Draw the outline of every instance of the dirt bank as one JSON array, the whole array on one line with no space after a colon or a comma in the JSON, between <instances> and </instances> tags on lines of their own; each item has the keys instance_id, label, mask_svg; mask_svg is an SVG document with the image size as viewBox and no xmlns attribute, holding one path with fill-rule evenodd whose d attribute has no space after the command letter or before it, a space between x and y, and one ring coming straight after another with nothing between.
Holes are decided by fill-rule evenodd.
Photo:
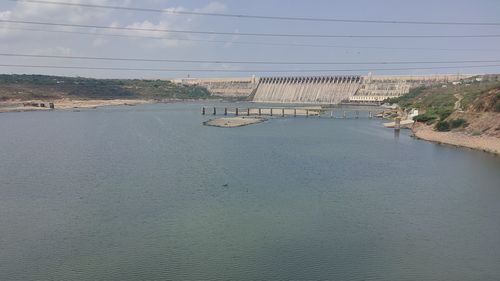
<instances>
[{"instance_id":1,"label":"dirt bank","mask_svg":"<svg viewBox=\"0 0 500 281\"><path fill-rule=\"evenodd\" d=\"M492 153L500 156L500 138L498 137L484 134L482 135L471 135L463 131L439 132L435 131L432 126L428 126L418 122L413 128L413 133L417 138L438 143L446 144L474 149Z\"/></svg>"},{"instance_id":2,"label":"dirt bank","mask_svg":"<svg viewBox=\"0 0 500 281\"><path fill-rule=\"evenodd\" d=\"M106 106L127 105L136 105L141 104L152 103L155 101L149 100L132 100L124 99L102 100L83 100L63 99L50 101L54 103L56 109L69 110L67 109L89 108L93 108ZM8 101L0 102L0 112L13 112L34 111L38 111L49 110L49 102L37 100L24 101L12 100ZM46 107L34 106L32 105L36 104L41 104L43 103Z\"/></svg>"}]
</instances>

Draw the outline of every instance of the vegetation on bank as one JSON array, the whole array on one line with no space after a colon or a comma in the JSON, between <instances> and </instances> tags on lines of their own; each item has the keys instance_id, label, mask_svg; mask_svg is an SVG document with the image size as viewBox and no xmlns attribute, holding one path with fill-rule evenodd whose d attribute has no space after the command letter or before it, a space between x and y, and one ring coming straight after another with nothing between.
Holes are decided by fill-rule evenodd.
<instances>
[{"instance_id":1,"label":"vegetation on bank","mask_svg":"<svg viewBox=\"0 0 500 281\"><path fill-rule=\"evenodd\" d=\"M414 120L429 125L433 125L437 131L442 131L463 130L473 123L476 125L481 114L490 114L500 113L500 75L491 75L475 77L464 80L459 83L449 83L412 89L409 94L397 98L385 100L390 103L396 103L404 110L409 110L413 108L419 109L420 115L414 117ZM492 131L498 132L500 129L495 127L499 120L494 120L493 124L482 124L476 127L474 132L476 135L481 131Z\"/></svg>"},{"instance_id":2,"label":"vegetation on bank","mask_svg":"<svg viewBox=\"0 0 500 281\"><path fill-rule=\"evenodd\" d=\"M478 82L475 78L463 81L459 84L455 85L451 83L426 87L424 86L412 89L409 94L404 95L400 97L386 100L386 102L392 103L396 103L403 108L418 108L424 110L428 115L444 119L452 113L455 109L456 102L461 98L460 104L460 108L464 110L483 111L493 111L500 112L500 76L489 76ZM490 94L495 91L495 95Z\"/></svg>"},{"instance_id":3,"label":"vegetation on bank","mask_svg":"<svg viewBox=\"0 0 500 281\"><path fill-rule=\"evenodd\" d=\"M67 77L36 75L0 75L0 101L17 99L22 100L52 100L64 98L83 99L152 99L156 100L177 99L203 99L214 98L206 88L196 86L176 84L166 80L147 80L135 79L131 80L123 79L96 79L77 77Z\"/></svg>"}]
</instances>

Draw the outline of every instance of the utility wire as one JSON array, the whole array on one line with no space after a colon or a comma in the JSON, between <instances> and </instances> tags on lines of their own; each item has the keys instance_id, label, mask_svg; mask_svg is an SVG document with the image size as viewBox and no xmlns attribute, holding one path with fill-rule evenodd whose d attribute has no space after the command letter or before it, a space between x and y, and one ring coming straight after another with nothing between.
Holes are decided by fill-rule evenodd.
<instances>
[{"instance_id":1,"label":"utility wire","mask_svg":"<svg viewBox=\"0 0 500 281\"><path fill-rule=\"evenodd\" d=\"M42 25L47 26L62 26L66 27L89 28L101 29L118 30L140 31L159 32L171 33L190 34L221 35L240 36L265 37L280 37L303 38L433 38L437 39L444 38L496 38L500 37L500 34L480 34L458 35L380 35L340 35L318 34L297 34L275 33L253 33L231 32L209 31L185 30L164 29L152 28L144 28L122 27L110 26L90 25L80 24L60 23L17 20L0 20L0 22L20 24Z\"/></svg>"},{"instance_id":2,"label":"utility wire","mask_svg":"<svg viewBox=\"0 0 500 281\"><path fill-rule=\"evenodd\" d=\"M396 68L371 68L349 69L322 69L310 70L312 69L304 70L293 69L285 70L241 70L239 69L235 70L215 69L182 69L160 68L129 68L107 67L68 66L44 65L8 64L0 64L0 67L38 68L67 69L98 70L132 71L172 72L209 72L232 73L307 73L342 72L355 72L378 71L424 70L447 69L481 68L498 67L500 66L500 64L488 65L477 65L455 66L420 67Z\"/></svg>"},{"instance_id":3,"label":"utility wire","mask_svg":"<svg viewBox=\"0 0 500 281\"><path fill-rule=\"evenodd\" d=\"M148 12L173 14L182 15L190 15L203 16L220 17L244 19L280 20L281 21L298 21L321 22L363 23L364 24L400 24L423 25L449 25L472 26L500 26L500 22L467 22L445 21L412 21L390 20L374 20L352 19L328 18L302 17L276 16L255 15L243 14L216 13L202 12L182 11L166 9L159 9L147 8L131 7L104 5L77 3L68 3L52 1L36 0L11 0L9 1L19 2L41 4L93 8L131 11Z\"/></svg>"},{"instance_id":4,"label":"utility wire","mask_svg":"<svg viewBox=\"0 0 500 281\"><path fill-rule=\"evenodd\" d=\"M288 43L261 42L255 41L238 41L216 40L203 39L183 38L176 38L152 36L128 35L122 34L100 33L79 31L57 30L53 30L39 29L5 26L4 29L13 30L17 30L37 32L73 34L98 36L105 37L136 38L178 41L197 42L220 43L226 44L245 45L279 46L280 47L304 47L327 48L354 49L370 49L393 50L421 50L444 51L468 51L491 52L500 52L500 49L486 49L464 48L443 48L421 47L394 47L372 46L362 46L340 45L318 44Z\"/></svg>"},{"instance_id":5,"label":"utility wire","mask_svg":"<svg viewBox=\"0 0 500 281\"><path fill-rule=\"evenodd\" d=\"M382 61L360 62L324 62L288 61L265 61L221 60L196 60L174 59L160 59L138 58L101 57L89 56L50 55L29 54L9 53L0 53L0 56L7 57L47 58L61 59L82 60L93 60L116 61L150 62L187 63L199 63L222 64L241 64L276 65L393 65L416 64L451 64L474 63L500 63L500 60L474 60L428 61Z\"/></svg>"}]
</instances>

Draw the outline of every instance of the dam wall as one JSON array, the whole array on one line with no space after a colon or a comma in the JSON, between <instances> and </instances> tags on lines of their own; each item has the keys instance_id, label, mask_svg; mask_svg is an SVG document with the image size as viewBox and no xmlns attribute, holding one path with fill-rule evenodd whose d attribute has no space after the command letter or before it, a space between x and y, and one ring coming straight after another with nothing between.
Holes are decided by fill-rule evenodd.
<instances>
[{"instance_id":1,"label":"dam wall","mask_svg":"<svg viewBox=\"0 0 500 281\"><path fill-rule=\"evenodd\" d=\"M177 83L188 85L195 85L204 87L211 93L216 96L235 98L246 98L250 96L255 90L257 88L259 79L254 76L253 77L235 78L221 78L199 79L180 79L172 80L172 82Z\"/></svg>"},{"instance_id":2,"label":"dam wall","mask_svg":"<svg viewBox=\"0 0 500 281\"><path fill-rule=\"evenodd\" d=\"M434 75L412 76L373 76L370 74L363 78L363 82L357 93L350 97L349 97L348 101L354 103L366 103L381 102L388 98L394 98L409 93L410 89L421 86L428 86L436 84L454 82L471 77L471 75L460 75L456 74L452 75Z\"/></svg>"},{"instance_id":3,"label":"dam wall","mask_svg":"<svg viewBox=\"0 0 500 281\"><path fill-rule=\"evenodd\" d=\"M262 103L287 103L320 104L359 103L379 103L388 98L393 98L409 93L410 89L417 87L443 83L451 83L472 77L474 75L455 75L391 76L379 76L369 74L365 76L328 76L264 77L258 78L254 76L241 78L180 79L172 80L172 82L205 87L215 96L230 98L246 99Z\"/></svg>"},{"instance_id":4,"label":"dam wall","mask_svg":"<svg viewBox=\"0 0 500 281\"><path fill-rule=\"evenodd\" d=\"M267 77L261 79L253 100L255 102L280 103L327 104L337 104L355 94L359 88L362 82L362 76L324 76L320 77Z\"/></svg>"}]
</instances>

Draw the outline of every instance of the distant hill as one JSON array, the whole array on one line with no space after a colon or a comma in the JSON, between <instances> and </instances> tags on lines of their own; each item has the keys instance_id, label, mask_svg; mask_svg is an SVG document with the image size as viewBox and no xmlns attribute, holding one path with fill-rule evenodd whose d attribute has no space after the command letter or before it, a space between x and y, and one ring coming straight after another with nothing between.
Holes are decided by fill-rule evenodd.
<instances>
[{"instance_id":1,"label":"distant hill","mask_svg":"<svg viewBox=\"0 0 500 281\"><path fill-rule=\"evenodd\" d=\"M79 78L38 75L0 75L0 101L15 100L54 100L63 98L82 99L154 99L158 100L171 99L199 99L214 98L207 89L198 86L174 84L169 81L161 80L149 80L101 79Z\"/></svg>"}]
</instances>

